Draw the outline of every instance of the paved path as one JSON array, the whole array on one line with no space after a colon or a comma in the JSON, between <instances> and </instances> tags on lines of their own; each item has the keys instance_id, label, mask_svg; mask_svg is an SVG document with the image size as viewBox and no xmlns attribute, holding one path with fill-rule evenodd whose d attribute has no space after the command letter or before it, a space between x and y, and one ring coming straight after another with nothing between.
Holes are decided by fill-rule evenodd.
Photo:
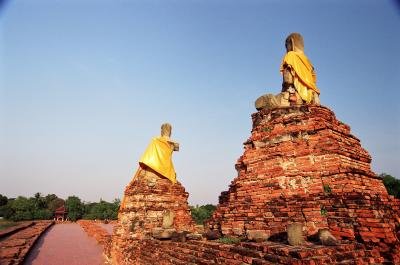
<instances>
[{"instance_id":1,"label":"paved path","mask_svg":"<svg viewBox=\"0 0 400 265\"><path fill-rule=\"evenodd\" d=\"M79 225L74 223L68 223L66 224L57 224L52 227L39 239L26 259L25 265L31 264L36 265L90 265L105 264L102 252L102 247L98 245L94 238L89 237Z\"/></svg>"}]
</instances>

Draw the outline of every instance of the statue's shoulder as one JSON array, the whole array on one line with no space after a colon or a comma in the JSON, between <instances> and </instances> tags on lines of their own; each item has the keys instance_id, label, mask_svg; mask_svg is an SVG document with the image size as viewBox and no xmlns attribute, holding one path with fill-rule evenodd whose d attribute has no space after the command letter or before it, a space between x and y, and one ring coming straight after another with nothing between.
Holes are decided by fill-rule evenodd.
<instances>
[{"instance_id":1,"label":"statue's shoulder","mask_svg":"<svg viewBox=\"0 0 400 265\"><path fill-rule=\"evenodd\" d=\"M291 62L292 62L299 59L300 57L297 52L292 51L290 51L286 53L283 58L282 63L283 64L291 64Z\"/></svg>"},{"instance_id":2,"label":"statue's shoulder","mask_svg":"<svg viewBox=\"0 0 400 265\"><path fill-rule=\"evenodd\" d=\"M284 57L288 59L297 59L302 57L306 57L306 55L304 53L295 51L290 51L286 53Z\"/></svg>"},{"instance_id":3,"label":"statue's shoulder","mask_svg":"<svg viewBox=\"0 0 400 265\"><path fill-rule=\"evenodd\" d=\"M153 142L161 144L167 145L169 146L173 141L168 137L162 136L157 137L153 138Z\"/></svg>"}]
</instances>

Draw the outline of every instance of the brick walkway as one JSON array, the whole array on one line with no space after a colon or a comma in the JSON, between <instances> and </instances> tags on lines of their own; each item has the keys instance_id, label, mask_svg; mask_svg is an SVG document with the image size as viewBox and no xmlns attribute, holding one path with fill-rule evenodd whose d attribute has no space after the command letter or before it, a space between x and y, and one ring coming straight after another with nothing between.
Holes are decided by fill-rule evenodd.
<instances>
[{"instance_id":1,"label":"brick walkway","mask_svg":"<svg viewBox=\"0 0 400 265\"><path fill-rule=\"evenodd\" d=\"M28 256L27 256L25 264L44 265L86 265L105 264L102 252L102 247L96 243L95 239L89 237L79 225L74 223L68 223L66 224L57 224L50 228L37 242Z\"/></svg>"}]
</instances>

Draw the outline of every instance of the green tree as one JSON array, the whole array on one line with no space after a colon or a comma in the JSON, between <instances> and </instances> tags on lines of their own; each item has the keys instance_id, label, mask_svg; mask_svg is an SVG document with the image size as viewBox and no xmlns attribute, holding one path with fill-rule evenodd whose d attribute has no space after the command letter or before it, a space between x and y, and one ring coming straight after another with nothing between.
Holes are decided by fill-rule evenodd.
<instances>
[{"instance_id":1,"label":"green tree","mask_svg":"<svg viewBox=\"0 0 400 265\"><path fill-rule=\"evenodd\" d=\"M44 219L50 219L53 217L54 209L64 204L64 200L60 199L56 195L52 194L46 196L42 196L41 193L37 192L32 197L28 198L20 196L15 199L8 199L6 205L0 205L0 216L10 220L17 221L23 220ZM1 204L5 203L2 200L7 197L0 195Z\"/></svg>"},{"instance_id":2,"label":"green tree","mask_svg":"<svg viewBox=\"0 0 400 265\"><path fill-rule=\"evenodd\" d=\"M73 221L75 221L82 218L82 216L84 212L84 206L79 197L75 196L70 196L66 199L65 204L66 208L68 212L68 218Z\"/></svg>"},{"instance_id":3,"label":"green tree","mask_svg":"<svg viewBox=\"0 0 400 265\"><path fill-rule=\"evenodd\" d=\"M54 213L55 210L60 207L64 205L65 205L65 201L63 199L59 198L56 198L47 202L47 208L50 212Z\"/></svg>"},{"instance_id":4,"label":"green tree","mask_svg":"<svg viewBox=\"0 0 400 265\"><path fill-rule=\"evenodd\" d=\"M46 205L48 205L50 202L55 200L58 199L58 196L54 194L49 194L45 196Z\"/></svg>"},{"instance_id":5,"label":"green tree","mask_svg":"<svg viewBox=\"0 0 400 265\"><path fill-rule=\"evenodd\" d=\"M11 217L10 219L13 221L32 220L33 218L32 212L26 211L16 211Z\"/></svg>"},{"instance_id":6,"label":"green tree","mask_svg":"<svg viewBox=\"0 0 400 265\"><path fill-rule=\"evenodd\" d=\"M400 199L400 180L395 178L389 174L383 173L379 175L383 180L383 182L389 194L395 196L395 197Z\"/></svg>"},{"instance_id":7,"label":"green tree","mask_svg":"<svg viewBox=\"0 0 400 265\"><path fill-rule=\"evenodd\" d=\"M112 205L113 209L113 218L111 218L115 220L118 219L118 212L120 207L121 201L121 200L117 198L112 202L113 206Z\"/></svg>"},{"instance_id":8,"label":"green tree","mask_svg":"<svg viewBox=\"0 0 400 265\"><path fill-rule=\"evenodd\" d=\"M117 219L118 212L120 201L119 199L115 199L112 203L100 199L99 203L91 203L85 204L85 214L83 218L86 219L98 219L102 220L109 219Z\"/></svg>"},{"instance_id":9,"label":"green tree","mask_svg":"<svg viewBox=\"0 0 400 265\"><path fill-rule=\"evenodd\" d=\"M83 219L93 220L97 219L97 216L94 214L92 209L98 204L96 203L88 202L90 203L85 203L84 208L84 213L85 213L83 217Z\"/></svg>"},{"instance_id":10,"label":"green tree","mask_svg":"<svg viewBox=\"0 0 400 265\"><path fill-rule=\"evenodd\" d=\"M7 204L8 202L8 198L7 197L2 195L1 193L0 196L0 206L3 206Z\"/></svg>"},{"instance_id":11,"label":"green tree","mask_svg":"<svg viewBox=\"0 0 400 265\"><path fill-rule=\"evenodd\" d=\"M8 219L10 219L14 221L27 220L32 220L33 218L33 214L35 210L35 203L33 199L29 199L25 197L21 196L20 196L15 199L16 200L10 201L9 202L10 206L13 212L11 216L8 216Z\"/></svg>"},{"instance_id":12,"label":"green tree","mask_svg":"<svg viewBox=\"0 0 400 265\"><path fill-rule=\"evenodd\" d=\"M11 210L9 206L7 206L8 200L8 198L7 197L2 195L1 193L0 196L0 217L4 217L6 218L5 216L9 214L8 212Z\"/></svg>"},{"instance_id":13,"label":"green tree","mask_svg":"<svg viewBox=\"0 0 400 265\"><path fill-rule=\"evenodd\" d=\"M204 222L205 221L210 218L213 212L215 211L216 207L216 206L209 204L200 206L196 205L195 207L191 206L190 208L192 217L197 224L203 224Z\"/></svg>"},{"instance_id":14,"label":"green tree","mask_svg":"<svg viewBox=\"0 0 400 265\"><path fill-rule=\"evenodd\" d=\"M41 220L45 220L50 219L53 217L53 212L47 209L37 209L33 214L33 219Z\"/></svg>"},{"instance_id":15,"label":"green tree","mask_svg":"<svg viewBox=\"0 0 400 265\"><path fill-rule=\"evenodd\" d=\"M35 193L33 198L29 198L32 199L34 202L35 206L35 210L44 209L45 209L47 205L46 204L45 197L42 196L40 192L36 192L38 193Z\"/></svg>"},{"instance_id":16,"label":"green tree","mask_svg":"<svg viewBox=\"0 0 400 265\"><path fill-rule=\"evenodd\" d=\"M15 213L10 204L5 204L7 205L0 206L0 216L5 218L6 219L11 219L14 213Z\"/></svg>"}]
</instances>

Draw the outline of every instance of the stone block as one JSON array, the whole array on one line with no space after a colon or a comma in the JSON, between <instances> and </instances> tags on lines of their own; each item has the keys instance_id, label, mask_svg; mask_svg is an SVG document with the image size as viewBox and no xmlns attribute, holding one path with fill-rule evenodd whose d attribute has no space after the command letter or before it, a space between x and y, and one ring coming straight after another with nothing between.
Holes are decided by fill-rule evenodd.
<instances>
[{"instance_id":1,"label":"stone block","mask_svg":"<svg viewBox=\"0 0 400 265\"><path fill-rule=\"evenodd\" d=\"M246 238L251 241L260 242L267 241L270 235L269 231L261 230L247 230L246 233Z\"/></svg>"},{"instance_id":2,"label":"stone block","mask_svg":"<svg viewBox=\"0 0 400 265\"><path fill-rule=\"evenodd\" d=\"M174 232L175 234L176 230L174 229L155 228L154 228L152 231L152 237L159 239L171 239Z\"/></svg>"}]
</instances>

